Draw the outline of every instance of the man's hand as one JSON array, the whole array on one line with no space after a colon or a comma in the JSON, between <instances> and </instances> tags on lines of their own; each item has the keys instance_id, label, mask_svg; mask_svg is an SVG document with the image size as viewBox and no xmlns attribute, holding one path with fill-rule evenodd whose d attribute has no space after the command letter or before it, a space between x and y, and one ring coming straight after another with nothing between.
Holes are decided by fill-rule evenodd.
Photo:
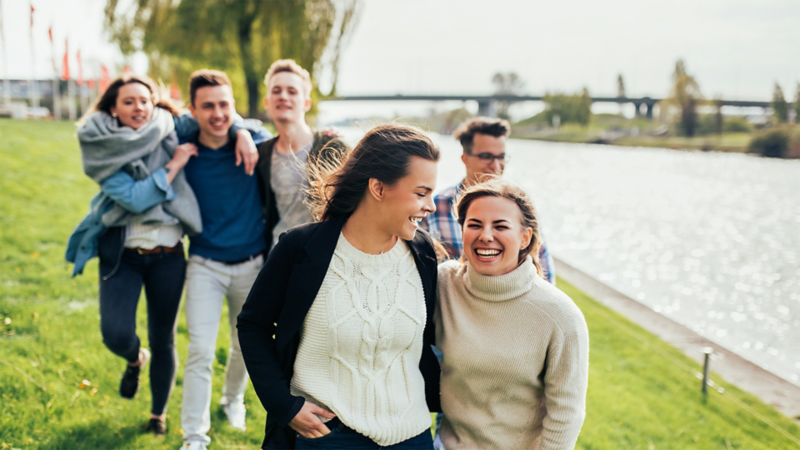
<instances>
[{"instance_id":1,"label":"man's hand","mask_svg":"<svg viewBox=\"0 0 800 450\"><path fill-rule=\"evenodd\" d=\"M236 166L239 166L243 161L246 174L252 175L253 173L259 158L256 146L248 130L244 129L240 129L237 133L237 139L235 148L236 160Z\"/></svg>"},{"instance_id":2,"label":"man's hand","mask_svg":"<svg viewBox=\"0 0 800 450\"><path fill-rule=\"evenodd\" d=\"M341 130L336 127L329 127L324 130L323 131L323 135L327 137L337 138L341 137Z\"/></svg>"},{"instance_id":3,"label":"man's hand","mask_svg":"<svg viewBox=\"0 0 800 450\"><path fill-rule=\"evenodd\" d=\"M320 416L330 419L336 418L335 414L307 401L306 401L301 409L288 425L304 437L311 439L321 437L330 433L330 431L324 423L317 417Z\"/></svg>"}]
</instances>

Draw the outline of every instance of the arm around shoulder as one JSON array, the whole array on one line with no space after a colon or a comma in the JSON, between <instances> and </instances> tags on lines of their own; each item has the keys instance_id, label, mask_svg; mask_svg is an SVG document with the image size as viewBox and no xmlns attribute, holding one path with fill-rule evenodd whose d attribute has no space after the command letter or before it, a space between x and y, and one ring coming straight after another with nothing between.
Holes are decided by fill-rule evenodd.
<instances>
[{"instance_id":1,"label":"arm around shoulder","mask_svg":"<svg viewBox=\"0 0 800 450\"><path fill-rule=\"evenodd\" d=\"M169 184L166 172L162 167L146 178L137 181L129 174L123 170L118 171L104 180L100 183L101 190L124 209L134 214L139 214L160 203L173 199L176 195Z\"/></svg>"}]
</instances>

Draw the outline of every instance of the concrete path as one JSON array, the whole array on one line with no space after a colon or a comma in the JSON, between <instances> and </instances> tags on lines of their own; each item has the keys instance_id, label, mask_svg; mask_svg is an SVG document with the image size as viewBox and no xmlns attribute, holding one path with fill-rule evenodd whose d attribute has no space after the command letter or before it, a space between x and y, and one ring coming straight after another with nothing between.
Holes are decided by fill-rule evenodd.
<instances>
[{"instance_id":1,"label":"concrete path","mask_svg":"<svg viewBox=\"0 0 800 450\"><path fill-rule=\"evenodd\" d=\"M556 259L556 273L567 281L593 298L677 348L702 365L704 356L702 352L703 347L713 347L714 357L711 362L711 370L729 382L761 399L800 424L800 387L723 348L686 327L602 283L559 259ZM698 379L698 391L702 384Z\"/></svg>"}]
</instances>

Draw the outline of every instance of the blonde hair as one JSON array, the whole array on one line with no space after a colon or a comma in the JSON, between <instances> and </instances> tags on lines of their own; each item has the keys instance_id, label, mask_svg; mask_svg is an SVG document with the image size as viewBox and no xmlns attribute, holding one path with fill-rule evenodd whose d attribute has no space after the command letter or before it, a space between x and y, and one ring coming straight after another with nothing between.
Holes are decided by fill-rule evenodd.
<instances>
[{"instance_id":1,"label":"blonde hair","mask_svg":"<svg viewBox=\"0 0 800 450\"><path fill-rule=\"evenodd\" d=\"M457 218L459 225L463 228L469 206L475 200L482 197L493 197L509 199L515 202L521 213L522 219L521 224L523 228L530 228L532 232L532 237L528 246L519 251L518 263L522 263L527 255L531 255L538 274L544 276L538 256L538 252L541 243L538 226L538 220L534 206L527 194L520 186L496 177L492 177L463 190L456 202Z\"/></svg>"},{"instance_id":2,"label":"blonde hair","mask_svg":"<svg viewBox=\"0 0 800 450\"><path fill-rule=\"evenodd\" d=\"M308 71L300 66L293 59L281 59L283 60L278 60L272 63L265 76L264 83L268 89L271 78L278 73L285 72L293 73L297 75L302 79L306 98L311 98L312 83L310 75Z\"/></svg>"}]
</instances>

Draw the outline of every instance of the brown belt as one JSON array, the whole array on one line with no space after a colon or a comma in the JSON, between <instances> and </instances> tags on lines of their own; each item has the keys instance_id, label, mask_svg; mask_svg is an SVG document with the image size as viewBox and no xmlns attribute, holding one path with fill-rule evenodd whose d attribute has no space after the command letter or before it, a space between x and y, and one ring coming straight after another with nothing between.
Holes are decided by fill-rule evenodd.
<instances>
[{"instance_id":1,"label":"brown belt","mask_svg":"<svg viewBox=\"0 0 800 450\"><path fill-rule=\"evenodd\" d=\"M149 255L165 253L184 253L181 242L172 247L158 246L152 249L136 248L126 248L126 250L135 252L141 255Z\"/></svg>"}]
</instances>

